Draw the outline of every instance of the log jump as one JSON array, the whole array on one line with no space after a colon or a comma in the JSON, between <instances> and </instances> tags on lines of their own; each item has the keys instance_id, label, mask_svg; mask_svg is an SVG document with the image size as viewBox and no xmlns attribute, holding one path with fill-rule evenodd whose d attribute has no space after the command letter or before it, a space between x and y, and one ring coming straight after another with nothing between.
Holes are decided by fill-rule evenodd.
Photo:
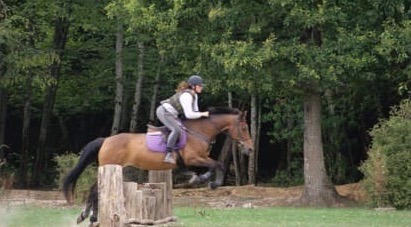
<instances>
[{"instance_id":1,"label":"log jump","mask_svg":"<svg viewBox=\"0 0 411 227\"><path fill-rule=\"evenodd\" d=\"M105 165L98 168L98 202L99 210L98 214L99 226L134 226L157 225L178 221L172 212L172 183L171 170L161 171L149 171L149 183L139 184L132 182L123 182L122 166L118 165Z\"/></svg>"}]
</instances>

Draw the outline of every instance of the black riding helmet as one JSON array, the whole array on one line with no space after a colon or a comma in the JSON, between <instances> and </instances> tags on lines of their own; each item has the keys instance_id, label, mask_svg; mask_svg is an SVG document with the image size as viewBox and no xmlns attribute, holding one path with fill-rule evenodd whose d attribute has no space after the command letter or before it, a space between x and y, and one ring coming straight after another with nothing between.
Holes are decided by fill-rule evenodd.
<instances>
[{"instance_id":1,"label":"black riding helmet","mask_svg":"<svg viewBox=\"0 0 411 227\"><path fill-rule=\"evenodd\" d=\"M199 85L204 86L204 82L202 78L198 75L193 75L188 78L187 83L191 86Z\"/></svg>"}]
</instances>

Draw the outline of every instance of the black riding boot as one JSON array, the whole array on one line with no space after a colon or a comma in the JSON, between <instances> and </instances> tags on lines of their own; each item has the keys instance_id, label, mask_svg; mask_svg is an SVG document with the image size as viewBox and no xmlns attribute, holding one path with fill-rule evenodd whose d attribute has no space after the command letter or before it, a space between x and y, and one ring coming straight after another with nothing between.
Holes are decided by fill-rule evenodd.
<instances>
[{"instance_id":1,"label":"black riding boot","mask_svg":"<svg viewBox=\"0 0 411 227\"><path fill-rule=\"evenodd\" d=\"M175 164L175 162L174 158L172 154L173 149L171 147L167 147L166 150L166 155L164 161L164 162L172 164Z\"/></svg>"}]
</instances>

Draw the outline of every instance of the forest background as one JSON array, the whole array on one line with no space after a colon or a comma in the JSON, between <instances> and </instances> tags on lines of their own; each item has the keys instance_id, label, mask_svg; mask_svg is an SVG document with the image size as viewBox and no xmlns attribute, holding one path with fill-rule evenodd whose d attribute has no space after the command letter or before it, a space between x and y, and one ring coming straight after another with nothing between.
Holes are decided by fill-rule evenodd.
<instances>
[{"instance_id":1,"label":"forest background","mask_svg":"<svg viewBox=\"0 0 411 227\"><path fill-rule=\"evenodd\" d=\"M237 166L235 184L260 183L273 183L279 185L294 185L307 183L308 166L318 166L322 175L329 176L333 185L360 181L363 176L358 167L365 160L372 141L368 132L378 121L388 117L391 108L411 96L411 69L410 65L411 41L411 2L403 0L344 1L328 0L270 0L264 1L226 0L54 0L0 0L0 160L8 160L0 167L14 174L14 186L18 188L56 188L56 169L55 156L71 152L78 153L85 144L95 138L125 132L145 132L147 123L156 121L154 112L159 101L173 94L177 83L193 74L200 74L206 82L206 88L200 99L200 107L204 110L209 106L231 106L248 111L251 132L256 144L256 152L250 157L232 156ZM212 151L217 153L221 150L224 138L219 138Z\"/></svg>"}]
</instances>

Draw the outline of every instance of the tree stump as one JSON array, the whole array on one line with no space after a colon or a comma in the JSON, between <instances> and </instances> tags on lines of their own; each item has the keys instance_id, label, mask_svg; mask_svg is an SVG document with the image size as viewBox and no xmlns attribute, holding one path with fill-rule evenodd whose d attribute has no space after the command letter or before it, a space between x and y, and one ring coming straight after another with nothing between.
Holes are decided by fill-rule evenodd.
<instances>
[{"instance_id":1,"label":"tree stump","mask_svg":"<svg viewBox=\"0 0 411 227\"><path fill-rule=\"evenodd\" d=\"M173 187L172 178L172 170L166 170L164 171L149 171L149 182L152 183L165 183L165 199L164 204L165 208L164 215L166 217L172 217L173 215L172 208L173 210L172 199L172 191Z\"/></svg>"},{"instance_id":2,"label":"tree stump","mask_svg":"<svg viewBox=\"0 0 411 227\"><path fill-rule=\"evenodd\" d=\"M140 190L138 190L138 184L133 182L124 182L124 190L125 206L126 214L127 218L140 219L144 218L143 217L142 211L143 203L143 192Z\"/></svg>"},{"instance_id":3,"label":"tree stump","mask_svg":"<svg viewBox=\"0 0 411 227\"><path fill-rule=\"evenodd\" d=\"M118 165L107 165L99 167L98 172L99 204L98 202L99 209L98 218L99 222L99 226L116 227L123 227L126 216L124 205L123 184L122 167Z\"/></svg>"}]
</instances>

